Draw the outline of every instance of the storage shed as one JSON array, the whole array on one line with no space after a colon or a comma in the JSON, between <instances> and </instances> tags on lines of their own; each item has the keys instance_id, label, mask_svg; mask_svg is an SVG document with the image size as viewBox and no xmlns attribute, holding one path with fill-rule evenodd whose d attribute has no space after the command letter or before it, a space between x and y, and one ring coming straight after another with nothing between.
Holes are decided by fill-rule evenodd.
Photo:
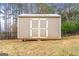
<instances>
[{"instance_id":1,"label":"storage shed","mask_svg":"<svg viewBox=\"0 0 79 59\"><path fill-rule=\"evenodd\" d=\"M61 39L61 16L57 14L22 14L18 16L17 25L17 38L24 39Z\"/></svg>"}]
</instances>

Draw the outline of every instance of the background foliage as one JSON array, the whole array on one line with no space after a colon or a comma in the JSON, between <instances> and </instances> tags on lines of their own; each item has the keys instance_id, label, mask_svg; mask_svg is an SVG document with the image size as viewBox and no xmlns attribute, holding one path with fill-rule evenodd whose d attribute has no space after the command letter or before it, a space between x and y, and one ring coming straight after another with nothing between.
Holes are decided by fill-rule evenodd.
<instances>
[{"instance_id":1,"label":"background foliage","mask_svg":"<svg viewBox=\"0 0 79 59\"><path fill-rule=\"evenodd\" d=\"M74 34L78 34L79 32L79 4L75 3L77 4L73 3L0 3L0 32L10 32L10 36L13 32L17 32L17 26L16 28L17 20L17 16L21 14L27 13L28 14L32 14L30 13L35 14L52 14L57 13L55 14L60 14L61 16L62 24L61 22L62 26L61 29L62 35Z\"/></svg>"}]
</instances>

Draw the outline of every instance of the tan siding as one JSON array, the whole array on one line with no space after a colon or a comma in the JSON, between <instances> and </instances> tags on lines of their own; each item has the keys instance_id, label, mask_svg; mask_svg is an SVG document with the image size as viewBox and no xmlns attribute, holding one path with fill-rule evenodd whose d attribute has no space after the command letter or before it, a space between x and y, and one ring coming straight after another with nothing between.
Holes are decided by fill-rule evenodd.
<instances>
[{"instance_id":1,"label":"tan siding","mask_svg":"<svg viewBox=\"0 0 79 59\"><path fill-rule=\"evenodd\" d=\"M29 38L30 37L29 34L30 31L29 30L30 26L29 28L30 24L29 23L29 18L19 18L18 25L19 25L18 30L18 38ZM22 19L23 19L23 20L22 21Z\"/></svg>"},{"instance_id":2,"label":"tan siding","mask_svg":"<svg viewBox=\"0 0 79 59\"><path fill-rule=\"evenodd\" d=\"M58 18L59 17L55 18L57 17L53 18L47 18L48 20L48 37L45 39L60 39L61 37L61 21L60 17ZM17 32L17 37L20 38L30 38L30 22L31 18L26 18L28 17L24 18L26 17L22 18L24 17L20 18L22 17L18 18L18 22L17 27L18 27ZM43 35L43 34L42 33L42 35Z\"/></svg>"},{"instance_id":3,"label":"tan siding","mask_svg":"<svg viewBox=\"0 0 79 59\"><path fill-rule=\"evenodd\" d=\"M60 28L60 22L59 18L47 18L49 19L48 22L48 38L60 38L61 36L61 32L60 34L61 28L60 30L61 26Z\"/></svg>"}]
</instances>

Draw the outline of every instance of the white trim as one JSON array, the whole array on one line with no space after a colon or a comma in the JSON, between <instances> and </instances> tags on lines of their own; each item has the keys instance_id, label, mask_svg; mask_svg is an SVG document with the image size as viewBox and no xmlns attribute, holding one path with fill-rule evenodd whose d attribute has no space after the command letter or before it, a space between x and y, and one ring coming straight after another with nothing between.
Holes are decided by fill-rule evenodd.
<instances>
[{"instance_id":1,"label":"white trim","mask_svg":"<svg viewBox=\"0 0 79 59\"><path fill-rule=\"evenodd\" d=\"M60 15L56 14L22 14L18 16L27 16L25 17L32 16L36 16L34 17L39 16L45 16L43 17L48 16L51 17L49 16L56 17L60 17Z\"/></svg>"},{"instance_id":2,"label":"white trim","mask_svg":"<svg viewBox=\"0 0 79 59\"><path fill-rule=\"evenodd\" d=\"M46 20L46 18L41 18L43 19L39 18L32 18L32 20Z\"/></svg>"},{"instance_id":3,"label":"white trim","mask_svg":"<svg viewBox=\"0 0 79 59\"><path fill-rule=\"evenodd\" d=\"M59 27L60 39L61 37L61 17L60 15L59 23Z\"/></svg>"},{"instance_id":4,"label":"white trim","mask_svg":"<svg viewBox=\"0 0 79 59\"><path fill-rule=\"evenodd\" d=\"M48 37L48 29L46 29L46 37Z\"/></svg>"},{"instance_id":5,"label":"white trim","mask_svg":"<svg viewBox=\"0 0 79 59\"><path fill-rule=\"evenodd\" d=\"M30 20L30 37L32 37L32 28L31 30L32 26L32 20Z\"/></svg>"},{"instance_id":6,"label":"white trim","mask_svg":"<svg viewBox=\"0 0 79 59\"><path fill-rule=\"evenodd\" d=\"M30 37L35 38L44 38L48 37L48 20L45 19L45 18L40 19L42 18L37 19L39 18L32 18L34 19L30 20ZM38 27L36 28L32 28L32 21L35 21L33 20L38 20ZM46 21L46 27L44 28L40 28L40 21L43 21L41 20L46 20L45 23ZM38 36L37 37L33 37L32 34L32 30L34 29L38 30ZM45 33L45 37L41 37L40 34L41 36L40 31L41 29L45 30L46 34Z\"/></svg>"},{"instance_id":7,"label":"white trim","mask_svg":"<svg viewBox=\"0 0 79 59\"><path fill-rule=\"evenodd\" d=\"M38 37L40 37L40 20L38 20Z\"/></svg>"},{"instance_id":8,"label":"white trim","mask_svg":"<svg viewBox=\"0 0 79 59\"><path fill-rule=\"evenodd\" d=\"M48 28L48 20L46 20L46 28Z\"/></svg>"},{"instance_id":9,"label":"white trim","mask_svg":"<svg viewBox=\"0 0 79 59\"><path fill-rule=\"evenodd\" d=\"M48 37L48 20L46 20L46 37Z\"/></svg>"},{"instance_id":10,"label":"white trim","mask_svg":"<svg viewBox=\"0 0 79 59\"><path fill-rule=\"evenodd\" d=\"M37 28L30 28L33 29L39 29ZM46 28L39 28L42 29L48 29Z\"/></svg>"}]
</instances>

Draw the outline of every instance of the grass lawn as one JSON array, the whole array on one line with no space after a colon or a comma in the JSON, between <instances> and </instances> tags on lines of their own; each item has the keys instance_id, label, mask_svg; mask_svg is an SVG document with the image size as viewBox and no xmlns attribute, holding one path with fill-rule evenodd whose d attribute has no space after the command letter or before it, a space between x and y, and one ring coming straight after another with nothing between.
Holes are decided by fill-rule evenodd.
<instances>
[{"instance_id":1,"label":"grass lawn","mask_svg":"<svg viewBox=\"0 0 79 59\"><path fill-rule=\"evenodd\" d=\"M6 53L11 56L25 56L30 55L35 56L33 55L37 56L36 55L38 56L39 55L43 56L41 55L54 56L77 56L78 55L79 57L79 35L75 35L77 36L63 37L62 40L53 40L39 41L29 41L23 42L20 40L0 40L0 53Z\"/></svg>"}]
</instances>

